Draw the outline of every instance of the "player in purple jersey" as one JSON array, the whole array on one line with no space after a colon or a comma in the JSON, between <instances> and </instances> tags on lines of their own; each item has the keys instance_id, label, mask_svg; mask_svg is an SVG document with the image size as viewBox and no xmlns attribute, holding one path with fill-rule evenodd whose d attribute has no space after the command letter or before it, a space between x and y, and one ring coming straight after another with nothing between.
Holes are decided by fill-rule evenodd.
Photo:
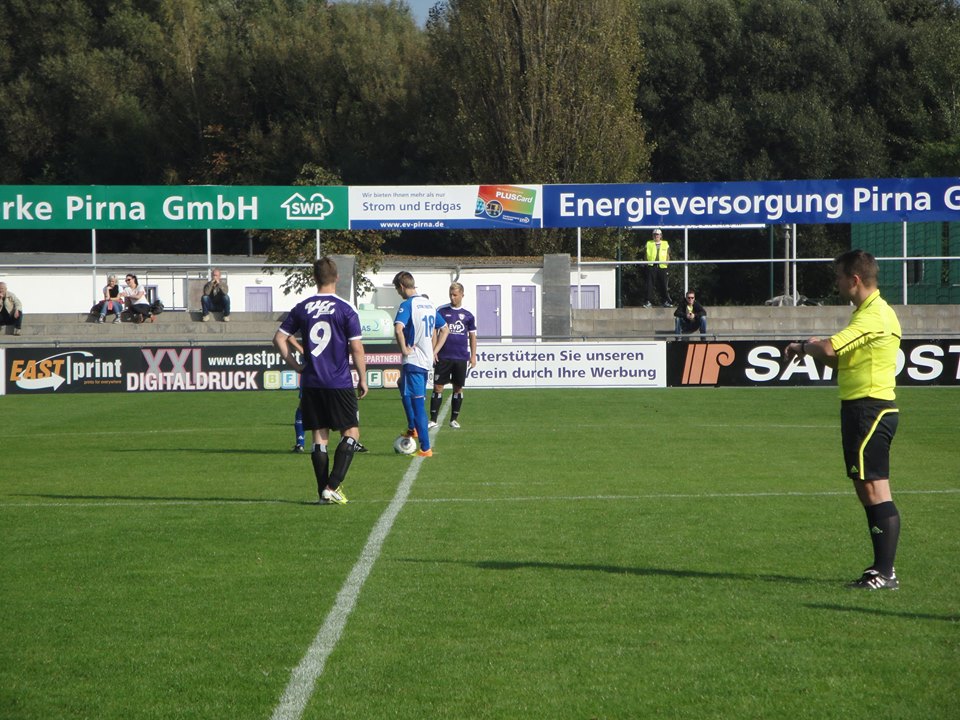
<instances>
[{"instance_id":1,"label":"player in purple jersey","mask_svg":"<svg viewBox=\"0 0 960 720\"><path fill-rule=\"evenodd\" d=\"M292 309L275 334L274 343L287 364L301 374L301 408L304 427L312 431L314 445L311 456L321 503L345 504L347 499L341 486L349 469L354 453L359 451L359 422L357 400L367 394L365 355L358 312L350 304L335 295L338 274L336 264L325 256L314 263L314 275L318 294L300 303ZM339 431L341 438L334 455L333 468L329 470L328 441L331 428ZM298 363L292 352L291 338L298 333L304 350L304 364ZM359 379L355 393L350 364L351 357Z\"/></svg>"},{"instance_id":2,"label":"player in purple jersey","mask_svg":"<svg viewBox=\"0 0 960 720\"><path fill-rule=\"evenodd\" d=\"M417 292L412 274L402 271L395 276L393 282L398 294L403 298L395 318L395 335L403 357L399 385L401 398L408 424L407 436L418 438L420 445L419 456L428 457L432 455L425 404L427 377L436 359L436 353L443 347L448 335L446 321L438 315L431 301Z\"/></svg>"},{"instance_id":3,"label":"player in purple jersey","mask_svg":"<svg viewBox=\"0 0 960 720\"><path fill-rule=\"evenodd\" d=\"M437 361L434 367L434 391L431 399L429 428L436 427L442 400L443 387L448 383L452 384L453 394L451 404L450 428L460 429L458 418L462 405L463 397L462 393L467 374L467 363L471 369L476 367L476 350L477 346L475 317L471 312L462 307L464 288L462 284L454 281L449 288L450 303L437 308L437 313L445 319L449 332L446 342L437 354Z\"/></svg>"}]
</instances>

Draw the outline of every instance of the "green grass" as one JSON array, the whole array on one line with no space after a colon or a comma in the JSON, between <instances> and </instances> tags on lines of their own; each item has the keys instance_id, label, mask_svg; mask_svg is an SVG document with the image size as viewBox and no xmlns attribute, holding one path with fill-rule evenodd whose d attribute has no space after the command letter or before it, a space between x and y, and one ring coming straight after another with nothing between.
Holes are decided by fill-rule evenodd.
<instances>
[{"instance_id":1,"label":"green grass","mask_svg":"<svg viewBox=\"0 0 960 720\"><path fill-rule=\"evenodd\" d=\"M960 411L956 389L904 388L899 391L901 421L893 452L893 487L904 525L897 568L904 587L896 593L855 593L841 587L871 561L865 518L842 471L835 389L469 391L458 431L441 428L432 459L425 461L307 707L304 718L953 718L960 681L960 486L957 442ZM0 528L4 544L0 594L0 718L269 718L412 460L393 455L390 444L404 424L396 393L380 391L361 402L363 440L372 451L356 458L346 487L352 501L345 507L318 507L309 458L290 454L294 393L253 393L6 397L0 399L5 431L0 446Z\"/></svg>"}]
</instances>

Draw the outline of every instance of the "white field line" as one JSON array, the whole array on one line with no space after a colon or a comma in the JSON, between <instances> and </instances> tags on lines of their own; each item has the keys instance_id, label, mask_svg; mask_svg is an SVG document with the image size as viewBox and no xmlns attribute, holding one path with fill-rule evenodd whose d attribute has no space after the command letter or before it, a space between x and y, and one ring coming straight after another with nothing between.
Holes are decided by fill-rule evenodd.
<instances>
[{"instance_id":1,"label":"white field line","mask_svg":"<svg viewBox=\"0 0 960 720\"><path fill-rule=\"evenodd\" d=\"M664 499L689 499L693 500L745 498L771 498L794 497L800 498L823 497L850 497L851 491L814 491L810 492L792 491L776 492L678 493L568 495L505 496L471 498L457 497L408 499L404 501L414 504L448 503L558 502L589 501L634 501ZM260 499L240 500L154 500L148 501L128 500L86 502L80 497L76 501L64 502L11 502L0 503L0 508L75 508L79 509L113 507L220 506L232 505L247 506L278 505L290 504L285 500ZM941 489L894 489L894 495L945 495L960 494L960 488ZM383 504L383 499L350 500L350 504ZM418 458L414 458L413 463L417 463Z\"/></svg>"},{"instance_id":2,"label":"white field line","mask_svg":"<svg viewBox=\"0 0 960 720\"><path fill-rule=\"evenodd\" d=\"M334 650L359 597L360 592L378 557L395 520L406 502L424 459L418 457L413 460L397 489L395 496L378 520L371 532L358 560L338 594L334 604L314 640L297 666L293 670L287 686L272 716L272 720L298 720L302 715L314 691L316 682L322 673L327 659ZM431 434L431 445L445 419L450 402L449 396L441 410L437 426Z\"/></svg>"}]
</instances>

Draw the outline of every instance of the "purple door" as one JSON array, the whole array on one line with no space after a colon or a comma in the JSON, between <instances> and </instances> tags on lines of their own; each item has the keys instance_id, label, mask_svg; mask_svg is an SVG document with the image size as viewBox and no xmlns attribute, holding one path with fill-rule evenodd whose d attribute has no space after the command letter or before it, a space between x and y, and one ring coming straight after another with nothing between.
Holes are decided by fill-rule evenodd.
<instances>
[{"instance_id":1,"label":"purple door","mask_svg":"<svg viewBox=\"0 0 960 720\"><path fill-rule=\"evenodd\" d=\"M512 334L514 338L526 340L536 338L536 305L535 286L512 286Z\"/></svg>"},{"instance_id":2,"label":"purple door","mask_svg":"<svg viewBox=\"0 0 960 720\"><path fill-rule=\"evenodd\" d=\"M479 285L477 289L477 331L479 337L492 340L499 340L501 336L500 307L500 301L501 289L499 285Z\"/></svg>"},{"instance_id":3,"label":"purple door","mask_svg":"<svg viewBox=\"0 0 960 720\"><path fill-rule=\"evenodd\" d=\"M600 305L599 299L600 297L600 289L599 285L581 285L579 289L580 291L579 306L578 303L578 286L572 285L570 290L571 306L574 309L599 309Z\"/></svg>"},{"instance_id":4,"label":"purple door","mask_svg":"<svg viewBox=\"0 0 960 720\"><path fill-rule=\"evenodd\" d=\"M272 287L245 287L245 310L248 312L272 312Z\"/></svg>"}]
</instances>

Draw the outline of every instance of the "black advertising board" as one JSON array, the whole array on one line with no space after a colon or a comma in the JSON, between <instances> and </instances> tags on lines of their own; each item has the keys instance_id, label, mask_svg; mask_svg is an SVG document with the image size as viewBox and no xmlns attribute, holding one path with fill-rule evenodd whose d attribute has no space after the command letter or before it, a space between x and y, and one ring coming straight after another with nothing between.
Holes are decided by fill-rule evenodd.
<instances>
[{"instance_id":1,"label":"black advertising board","mask_svg":"<svg viewBox=\"0 0 960 720\"><path fill-rule=\"evenodd\" d=\"M0 394L84 393L89 392L163 392L297 389L300 376L284 364L273 346L236 346L154 346L148 347L0 348L3 372ZM666 386L762 387L835 385L834 371L806 358L787 363L781 355L786 342L745 341L715 342L666 342ZM897 380L899 386L960 386L960 339L950 340L904 340L901 344ZM397 388L401 356L396 344L366 344L367 380L369 388Z\"/></svg>"},{"instance_id":2,"label":"black advertising board","mask_svg":"<svg viewBox=\"0 0 960 720\"><path fill-rule=\"evenodd\" d=\"M783 358L783 350L788 342L742 341L724 342L670 342L667 349L668 386L714 386L721 387L754 386L771 387L836 385L835 371L815 362L809 357L788 362ZM901 386L946 385L960 386L960 339L948 340L902 340L898 363L897 384Z\"/></svg>"},{"instance_id":3,"label":"black advertising board","mask_svg":"<svg viewBox=\"0 0 960 720\"><path fill-rule=\"evenodd\" d=\"M159 392L297 389L300 377L283 362L278 351L271 346L227 346L183 347L167 346L135 347L110 346L106 347L81 347L65 349L7 347L3 352L4 389L7 394L112 392ZM368 344L366 348L367 380L370 387L396 387L401 359L399 349L394 345Z\"/></svg>"}]
</instances>

